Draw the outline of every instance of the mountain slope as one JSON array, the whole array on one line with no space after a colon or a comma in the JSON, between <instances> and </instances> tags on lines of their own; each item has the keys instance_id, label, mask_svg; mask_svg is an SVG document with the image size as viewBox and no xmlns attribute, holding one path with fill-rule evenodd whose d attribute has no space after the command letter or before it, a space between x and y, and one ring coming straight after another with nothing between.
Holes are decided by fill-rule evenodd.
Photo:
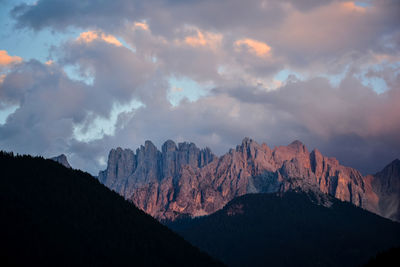
<instances>
[{"instance_id":1,"label":"mountain slope","mask_svg":"<svg viewBox=\"0 0 400 267\"><path fill-rule=\"evenodd\" d=\"M195 219L180 219L168 225L182 235L185 239L231 266L318 266L355 266L366 263L371 258L379 252L400 244L400 224L383 218L356 207L350 203L342 202L333 198L323 199L311 192L305 193L289 192L278 194L249 194L235 199L229 203L221 210L211 215Z\"/></svg>"},{"instance_id":2,"label":"mountain slope","mask_svg":"<svg viewBox=\"0 0 400 267\"><path fill-rule=\"evenodd\" d=\"M114 192L110 191L89 174L64 167L54 161L26 156L15 156L0 152L0 253L2 264L11 265L92 266L114 266L118 265L151 266L175 265L182 266L195 265L199 266L218 265L210 257L202 253L181 238Z\"/></svg>"},{"instance_id":3,"label":"mountain slope","mask_svg":"<svg viewBox=\"0 0 400 267\"><path fill-rule=\"evenodd\" d=\"M376 201L370 201L370 210L372 211L376 210L378 214L385 217L396 221L400 221L400 160L396 159L385 167L382 171L374 175L369 175L365 177L366 187L371 189L366 191L370 193L369 199L373 199Z\"/></svg>"},{"instance_id":4,"label":"mountain slope","mask_svg":"<svg viewBox=\"0 0 400 267\"><path fill-rule=\"evenodd\" d=\"M55 161L68 168L72 168L71 167L69 163L65 154L61 154L61 155L55 157L49 158L54 161Z\"/></svg>"},{"instance_id":5,"label":"mountain slope","mask_svg":"<svg viewBox=\"0 0 400 267\"><path fill-rule=\"evenodd\" d=\"M104 184L132 201L140 208L158 219L176 219L183 215L196 216L210 214L220 209L231 200L236 197L249 193L285 192L294 188L312 189L335 197L340 200L347 201L378 214L395 219L400 217L398 197L400 193L400 188L394 187L390 197L393 214L385 211L385 204L379 205L387 197L388 191L379 189L382 180L400 181L399 172L389 172L390 178L382 178L375 175L365 179L359 171L342 165L335 159L324 156L316 149L311 152L299 141L295 141L287 146L281 146L271 149L265 144L259 144L251 139L245 137L241 144L219 158L213 155L209 149L200 150L192 143L179 143L178 147L173 141L166 141L160 152L149 140L135 152L128 149L124 150L120 148L111 150L109 156L107 169L99 173L99 180Z\"/></svg>"}]
</instances>

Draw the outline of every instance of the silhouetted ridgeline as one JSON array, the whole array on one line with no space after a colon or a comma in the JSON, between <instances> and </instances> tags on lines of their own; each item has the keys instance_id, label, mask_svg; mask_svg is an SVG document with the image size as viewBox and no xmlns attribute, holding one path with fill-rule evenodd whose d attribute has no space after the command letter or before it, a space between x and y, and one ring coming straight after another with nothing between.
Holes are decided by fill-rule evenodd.
<instances>
[{"instance_id":1,"label":"silhouetted ridgeline","mask_svg":"<svg viewBox=\"0 0 400 267\"><path fill-rule=\"evenodd\" d=\"M14 156L10 153L0 152L0 247L1 265L30 265L75 266L79 265L98 266L105 265L110 266L123 265L138 266L151 265L198 266L219 265L207 255L192 246L181 238L114 192L108 189L87 173L66 168L51 160L28 156Z\"/></svg>"},{"instance_id":2,"label":"silhouetted ridgeline","mask_svg":"<svg viewBox=\"0 0 400 267\"><path fill-rule=\"evenodd\" d=\"M395 247L397 248L392 248L386 251L378 253L378 254L365 265L365 267L372 267L393 266L400 266L400 247Z\"/></svg>"},{"instance_id":3,"label":"silhouetted ridgeline","mask_svg":"<svg viewBox=\"0 0 400 267\"><path fill-rule=\"evenodd\" d=\"M321 202L320 197L312 192L305 193L287 192L280 194L250 194L234 199L221 210L211 215L196 219L183 219L170 223L169 226L195 245L231 266L352 266L358 266L365 264L379 252L400 245L400 224L378 216L346 202L342 202L332 197Z\"/></svg>"}]
</instances>

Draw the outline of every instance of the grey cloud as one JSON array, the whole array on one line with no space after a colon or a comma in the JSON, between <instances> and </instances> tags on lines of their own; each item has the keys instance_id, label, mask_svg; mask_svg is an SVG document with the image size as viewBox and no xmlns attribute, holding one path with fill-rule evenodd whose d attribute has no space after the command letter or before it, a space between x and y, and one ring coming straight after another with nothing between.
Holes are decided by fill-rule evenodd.
<instances>
[{"instance_id":1,"label":"grey cloud","mask_svg":"<svg viewBox=\"0 0 400 267\"><path fill-rule=\"evenodd\" d=\"M103 1L99 0L85 1L46 0L41 0L34 4L21 4L14 7L11 13L17 20L17 27L29 27L37 31L47 27L49 27L60 30L64 30L70 26L83 27L94 27L98 26L109 29L123 25L127 18L134 17L137 9L140 9L140 3L132 1Z\"/></svg>"},{"instance_id":2,"label":"grey cloud","mask_svg":"<svg viewBox=\"0 0 400 267\"><path fill-rule=\"evenodd\" d=\"M21 153L43 154L56 150L61 151L66 149L66 138L72 133L74 122L78 122L85 116L81 109L80 92L84 86L69 80L63 73L56 69L43 66L38 62L34 61L30 61L20 66L8 75L0 86L0 92L10 99L18 100L19 108L11 115L7 119L6 123L0 126L0 144L2 149L11 150Z\"/></svg>"},{"instance_id":3,"label":"grey cloud","mask_svg":"<svg viewBox=\"0 0 400 267\"><path fill-rule=\"evenodd\" d=\"M176 107L172 107L166 99L165 95L168 85L161 73L156 73L134 94L149 94L142 97L147 105L129 114L120 114L116 136L106 136L99 140L88 142L79 142L71 138L71 118L74 113L62 112L50 114L58 109L49 108L38 101L41 97L37 96L25 101L20 110L11 116L7 124L0 128L1 146L17 151L50 154L56 151L69 152L73 166L89 170L93 173L103 167L99 161L100 157L106 157L109 149L118 146L135 148L148 139L153 140L159 147L167 138L179 141L187 140L196 142L200 146L209 146L220 155L238 143L243 136L250 136L261 142L267 142L270 146L286 144L295 139L303 140L311 148L317 147L325 154L338 157L344 164L360 168L364 173L376 171L395 157L399 157L400 141L397 134L400 130L398 115L395 111L399 98L398 88L393 88L385 94L378 95L369 88L362 86L355 78L349 77L337 88L333 88L325 77L308 81L295 81L274 92L263 92L252 87L243 87L239 89L218 88L209 96L192 103L185 101ZM387 124L377 125L370 124L370 118L375 116L379 120L388 120ZM48 72L39 83L51 85L55 84L46 80L52 75ZM55 103L62 103L61 98L52 98ZM82 103L82 110L89 104ZM20 144L18 150L15 144Z\"/></svg>"},{"instance_id":4,"label":"grey cloud","mask_svg":"<svg viewBox=\"0 0 400 267\"><path fill-rule=\"evenodd\" d=\"M6 123L0 126L0 149L11 150L20 153L38 154L48 156L68 152L73 155L72 149L77 147L73 132L76 125L85 122L89 123L97 117L109 117L114 103L128 103L135 97L144 102L150 101L148 94L153 94L156 88L152 88L153 92L146 92L146 84L153 71L150 64L144 60L137 58L129 49L93 42L88 46L84 44L68 43L64 46L61 62L71 64L78 62L83 66L90 66L94 68L94 85L86 85L85 83L71 80L64 72L61 65L57 63L46 65L34 60L22 63L12 68L0 85L0 103L5 104L12 104L20 106L13 114L8 117ZM87 168L93 171L93 160L88 162ZM142 92L137 88L143 88ZM79 161L73 158L73 162Z\"/></svg>"},{"instance_id":5,"label":"grey cloud","mask_svg":"<svg viewBox=\"0 0 400 267\"><path fill-rule=\"evenodd\" d=\"M329 4L336 0L323 0L325 1L317 0L286 0L286 2L288 2L295 6L298 10L303 11L308 11L312 9L317 8L321 6Z\"/></svg>"},{"instance_id":6,"label":"grey cloud","mask_svg":"<svg viewBox=\"0 0 400 267\"><path fill-rule=\"evenodd\" d=\"M134 94L140 87L145 85L155 70L152 62L148 59L142 58L125 47L117 47L111 44L104 42L95 40L87 44L74 41L69 42L62 46L58 51L60 58L60 63L67 65L76 65L80 67L81 72L85 73L88 70L93 76L93 82L90 103L88 103L90 109L95 110L103 116L108 116L114 100L124 105L132 100ZM146 99L138 99L144 101Z\"/></svg>"},{"instance_id":7,"label":"grey cloud","mask_svg":"<svg viewBox=\"0 0 400 267\"><path fill-rule=\"evenodd\" d=\"M370 51L392 55L398 55L399 47L396 37L399 33L400 20L398 15L400 11L399 1L373 1L371 7L362 12L349 9L346 14L338 4L345 1L318 1L312 0L292 1L262 0L242 1L238 0L230 1L169 1L165 0L143 1L89 1L41 0L35 5L19 5L14 8L13 13L19 27L28 27L38 30L48 27L63 30L71 26L81 28L100 28L113 33L120 33L122 28L134 21L147 20L153 34L172 40L177 37L177 31L186 25L192 25L205 30L221 33L225 36L231 34L236 38L251 38L270 44L275 58L279 58L279 63L294 68L338 73L345 65L364 57ZM251 67L247 68L254 73L261 73L265 70L269 71L271 67L255 62L245 62ZM174 51L162 55L174 57ZM240 56L240 61L246 61L246 56ZM174 62L168 59L169 64Z\"/></svg>"},{"instance_id":8,"label":"grey cloud","mask_svg":"<svg viewBox=\"0 0 400 267\"><path fill-rule=\"evenodd\" d=\"M250 136L260 142L267 142L270 146L286 144L296 139L304 141L309 148L317 147L325 154L338 157L344 164L360 168L364 173L377 171L399 154L400 144L399 76L389 67L381 71L371 70L366 74L371 77L383 77L391 89L380 96L353 77L379 53L394 58L399 55L399 20L395 13L399 6L396 1L376 1L367 18L354 13L344 17L334 14L325 20L312 13L339 1L293 1L291 6L278 1L268 1L265 9L260 7L261 1L60 1L40 0L35 6L19 5L12 11L19 26L38 30L48 27L62 31L70 27L98 29L119 35L136 48L136 52L99 41L83 44L72 40L57 49L58 63L50 67L33 61L15 67L0 85L1 101L21 106L0 128L0 145L2 149L52 156L64 152L69 153L72 165L96 173L102 166L101 159L106 157L109 149L118 146L135 148L148 139L153 140L159 147L166 139L195 141L199 146L209 146L220 155L239 143L244 136ZM94 117L108 117L114 103L127 103L133 99L138 99L146 105L136 110L119 114L115 135L82 143L73 137L73 126L86 120L89 126ZM268 92L262 87L254 86L250 79L270 78L282 68L294 68L301 71L337 73L350 65L348 75L338 87L333 87L327 78L314 78L303 81L292 80L279 90ZM216 87L206 96L194 102L184 101L175 108L167 101L168 75L182 75L200 81L212 81ZM214 51L203 47L183 46L175 43L186 36L185 23L205 31L224 34L221 46ZM258 59L245 51L234 51L233 42L242 38L252 38L272 46L270 61ZM78 65L83 73L92 72L94 76L93 86L70 80L61 69L65 65ZM296 20L290 21L291 12L306 16L309 27L301 28L302 32L296 33ZM146 19L150 26L150 31L133 32L129 23ZM218 74L218 66L226 64L238 71L228 77ZM158 62L152 62L151 56L157 57Z\"/></svg>"},{"instance_id":9,"label":"grey cloud","mask_svg":"<svg viewBox=\"0 0 400 267\"><path fill-rule=\"evenodd\" d=\"M58 29L64 29L70 26L85 27L101 27L107 29L121 26L124 22L134 20L148 19L157 32L166 32L174 29L177 24L201 24L210 28L212 24L218 27L225 27L238 26L244 22L252 24L256 23L260 19L267 20L272 23L279 21L282 14L282 8L279 1L269 1L268 5L264 9L260 8L262 1L254 0L244 2L239 0L229 1L213 1L209 0L205 1L171 1L167 0L141 1L120 0L111 2L97 0L93 1L81 1L75 0L71 1L61 0L40 0L34 5L22 4L15 6L12 12L13 16L17 19L19 27L30 27L37 30L47 27L52 27ZM220 12L225 9L228 8L230 12Z\"/></svg>"},{"instance_id":10,"label":"grey cloud","mask_svg":"<svg viewBox=\"0 0 400 267\"><path fill-rule=\"evenodd\" d=\"M85 89L83 84L72 81L67 78L64 72L60 70L57 66L47 66L35 60L32 60L18 65L6 76L3 82L0 86L0 94L2 102L8 102L11 104L22 106L37 105L36 107L41 109L48 108L55 110L51 113L44 112L42 116L57 116L61 113L67 112L65 115L77 122L81 120L82 116L77 108L81 105L82 97L82 93ZM46 105L41 106L45 101ZM74 113L77 116L70 116ZM64 101L57 103L60 100Z\"/></svg>"},{"instance_id":11,"label":"grey cloud","mask_svg":"<svg viewBox=\"0 0 400 267\"><path fill-rule=\"evenodd\" d=\"M287 85L279 90L272 92L263 92L253 88L235 88L224 91L242 102L251 104L264 106L266 110L266 116L280 114L277 118L279 122L276 128L281 129L281 123L298 124L304 127L302 134L299 128L293 131L302 140L312 147L317 147L328 155L335 156L348 165L360 168L364 173L376 171L386 163L399 156L400 146L399 131L400 133L400 111L397 103L400 101L400 89L398 85L383 94L379 95L370 88L364 86L350 74L337 88L331 86L328 80L324 78L320 78L307 81L298 81Z\"/></svg>"}]
</instances>

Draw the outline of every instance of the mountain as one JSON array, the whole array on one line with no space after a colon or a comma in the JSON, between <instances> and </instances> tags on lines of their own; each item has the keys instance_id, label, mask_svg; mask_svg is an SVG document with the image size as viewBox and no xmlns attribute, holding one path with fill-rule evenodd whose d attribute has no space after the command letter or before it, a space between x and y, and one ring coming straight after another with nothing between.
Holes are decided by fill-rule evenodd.
<instances>
[{"instance_id":1,"label":"mountain","mask_svg":"<svg viewBox=\"0 0 400 267\"><path fill-rule=\"evenodd\" d=\"M0 151L0 254L2 266L135 266L207 266L220 264L185 241L173 232L117 194L108 189L89 174L65 167L51 160L26 156L15 156Z\"/></svg>"},{"instance_id":2,"label":"mountain","mask_svg":"<svg viewBox=\"0 0 400 267\"><path fill-rule=\"evenodd\" d=\"M181 174L187 170L199 170L214 160L216 156L212 154L209 148L203 149L198 149L194 143L181 143L177 146L173 141L169 140L162 145L162 151L158 151L151 141L146 141L144 146L137 149L135 154L132 150L118 148L110 151L108 159L108 166L106 170L99 173L98 178L103 184L122 195L126 198L132 200L137 206L153 216L168 218L172 218L180 214L174 208L168 209L168 206L173 206L170 202L174 200L176 194L180 193L174 190L178 188L182 194L184 192L183 188L179 188L179 183L182 181ZM193 199L181 198L181 200L190 204Z\"/></svg>"},{"instance_id":3,"label":"mountain","mask_svg":"<svg viewBox=\"0 0 400 267\"><path fill-rule=\"evenodd\" d=\"M117 148L110 151L106 170L99 173L99 180L108 187L130 200L147 213L161 220L173 220L185 215L196 216L211 214L220 209L236 197L250 193L260 193L283 192L298 188L306 190L310 189L330 195L391 219L399 220L399 187L391 187L392 184L399 184L400 178L398 171L389 171L365 177L355 169L341 165L335 158L325 157L316 149L311 152L299 141L295 141L287 146L281 146L271 149L265 143L261 145L249 138L244 138L241 144L224 155L220 157L215 156L209 149L198 149L194 143L179 143L178 147L171 139L164 143L160 152L149 140L135 152L128 149ZM389 200L391 206L388 213L386 204Z\"/></svg>"},{"instance_id":4,"label":"mountain","mask_svg":"<svg viewBox=\"0 0 400 267\"><path fill-rule=\"evenodd\" d=\"M365 177L365 181L367 189L370 195L369 198L371 200L369 210L374 211L384 217L389 218L396 221L400 221L400 160L398 158L385 167L382 171L374 175L369 175Z\"/></svg>"},{"instance_id":5,"label":"mountain","mask_svg":"<svg viewBox=\"0 0 400 267\"><path fill-rule=\"evenodd\" d=\"M387 250L400 245L400 224L381 217L359 208L349 203L340 201L332 197L321 196L325 199L321 202L321 197L312 191L304 192L289 191L285 193L259 194L249 194L236 198L230 202L222 209L208 216L192 219L179 219L168 225L193 244L230 266L359 266L365 264L379 252Z\"/></svg>"},{"instance_id":6,"label":"mountain","mask_svg":"<svg viewBox=\"0 0 400 267\"><path fill-rule=\"evenodd\" d=\"M61 155L54 157L51 158L51 160L55 161L68 168L72 168L71 167L69 163L65 154L61 154Z\"/></svg>"}]
</instances>

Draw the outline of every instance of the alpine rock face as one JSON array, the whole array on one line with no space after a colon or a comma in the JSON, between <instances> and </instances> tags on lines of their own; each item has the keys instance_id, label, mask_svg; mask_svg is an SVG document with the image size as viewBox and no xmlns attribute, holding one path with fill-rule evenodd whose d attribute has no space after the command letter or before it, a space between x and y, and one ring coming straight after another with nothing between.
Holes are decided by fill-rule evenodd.
<instances>
[{"instance_id":1,"label":"alpine rock face","mask_svg":"<svg viewBox=\"0 0 400 267\"><path fill-rule=\"evenodd\" d=\"M149 214L161 220L173 220L183 215L198 216L214 213L236 197L250 193L264 193L283 192L294 190L321 192L394 220L400 220L399 201L400 188L399 160L395 161L378 174L364 177L355 169L340 165L335 158L325 157L316 149L311 152L299 141L295 141L287 146L281 146L271 149L265 144L259 144L251 139L245 137L241 144L221 157L215 156L209 148L199 150L194 143L181 143L177 145L171 140L165 141L160 152L149 140L134 153L131 149L112 149L109 154L107 169L99 173L98 179L109 188L117 192Z\"/></svg>"}]
</instances>

